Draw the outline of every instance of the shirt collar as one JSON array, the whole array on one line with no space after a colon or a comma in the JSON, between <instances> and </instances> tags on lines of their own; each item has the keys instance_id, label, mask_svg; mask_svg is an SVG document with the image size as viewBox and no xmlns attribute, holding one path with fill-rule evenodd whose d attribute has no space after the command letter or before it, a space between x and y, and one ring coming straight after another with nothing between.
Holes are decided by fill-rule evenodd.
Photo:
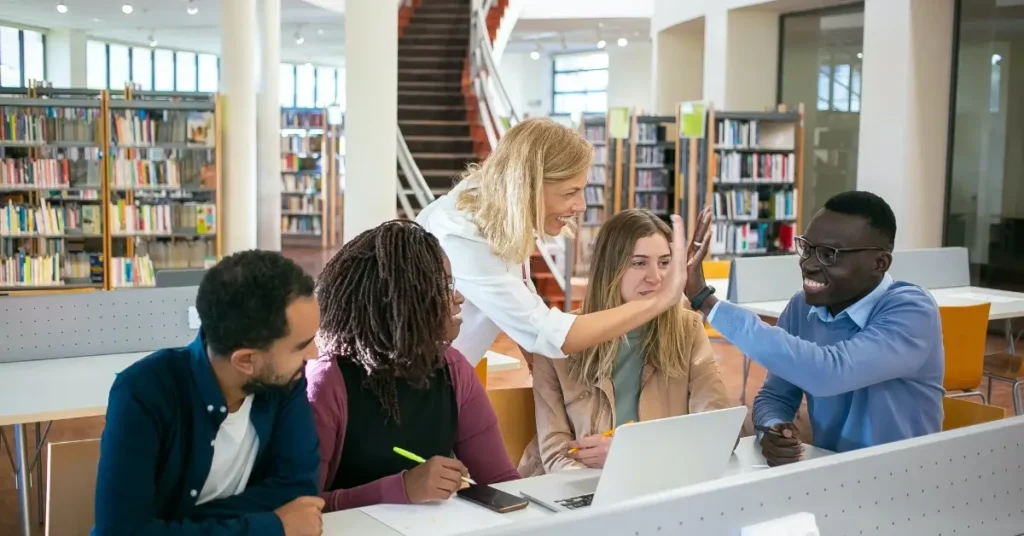
<instances>
[{"instance_id":1,"label":"shirt collar","mask_svg":"<svg viewBox=\"0 0 1024 536\"><path fill-rule=\"evenodd\" d=\"M225 399L215 376L207 353L204 334L201 328L196 338L189 346L192 374L205 406L203 410L208 414L214 417L218 423L226 416L227 410Z\"/></svg>"},{"instance_id":2,"label":"shirt collar","mask_svg":"<svg viewBox=\"0 0 1024 536\"><path fill-rule=\"evenodd\" d=\"M892 278L887 272L878 286L867 295L847 308L834 318L826 306L812 306L808 313L808 320L816 315L822 322L832 322L844 316L848 317L862 329L866 326L869 317L874 307L893 283Z\"/></svg>"}]
</instances>

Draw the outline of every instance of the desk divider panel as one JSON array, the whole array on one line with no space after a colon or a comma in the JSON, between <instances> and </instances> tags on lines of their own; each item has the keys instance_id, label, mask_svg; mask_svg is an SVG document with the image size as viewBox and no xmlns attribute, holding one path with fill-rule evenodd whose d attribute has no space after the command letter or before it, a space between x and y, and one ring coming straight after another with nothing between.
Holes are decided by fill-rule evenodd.
<instances>
[{"instance_id":1,"label":"desk divider panel","mask_svg":"<svg viewBox=\"0 0 1024 536\"><path fill-rule=\"evenodd\" d=\"M748 473L658 494L606 508L590 508L476 533L482 536L502 536L524 534L532 536L592 536L596 534L642 536L688 535L701 536L738 536L744 527L802 512L813 513L822 536L913 536L1011 536L1024 534L1024 417L1017 417L861 450L828 456L773 469Z\"/></svg>"},{"instance_id":2,"label":"desk divider panel","mask_svg":"<svg viewBox=\"0 0 1024 536\"><path fill-rule=\"evenodd\" d=\"M14 298L0 298L0 362L10 362L151 351L163 348L187 345L195 338L198 330L189 328L188 308L194 306L198 287L176 287L18 297Z\"/></svg>"},{"instance_id":3,"label":"desk divider panel","mask_svg":"<svg viewBox=\"0 0 1024 536\"><path fill-rule=\"evenodd\" d=\"M793 295L802 290L802 278L799 267L799 257L795 255L779 256L743 257L733 259L730 274L730 283L727 300L739 304L778 301L788 301ZM968 249L960 247L940 248L898 250L893 253L893 262L889 272L894 279L911 282L927 289L934 289L970 286Z\"/></svg>"}]
</instances>

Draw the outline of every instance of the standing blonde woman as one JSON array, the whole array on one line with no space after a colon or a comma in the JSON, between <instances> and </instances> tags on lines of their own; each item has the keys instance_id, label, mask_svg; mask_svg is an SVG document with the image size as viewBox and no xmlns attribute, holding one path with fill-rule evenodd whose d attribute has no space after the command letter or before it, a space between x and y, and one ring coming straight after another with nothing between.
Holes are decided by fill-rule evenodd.
<instances>
[{"instance_id":1,"label":"standing blonde woman","mask_svg":"<svg viewBox=\"0 0 1024 536\"><path fill-rule=\"evenodd\" d=\"M452 345L476 365L502 330L514 340L532 362L531 353L558 358L613 340L644 324L680 302L687 278L688 267L682 220L673 215L672 258L659 291L614 308L581 315L570 314L547 306L529 281L528 264L537 236L552 237L572 230L576 217L586 210L584 191L593 156L593 148L577 131L542 117L523 121L508 131L482 166L470 166L457 186L422 211L416 221L436 236L451 262L456 289L464 295L462 332ZM706 218L694 236L706 237L710 232L710 218ZM709 246L707 238L691 244L692 254Z\"/></svg>"}]
</instances>

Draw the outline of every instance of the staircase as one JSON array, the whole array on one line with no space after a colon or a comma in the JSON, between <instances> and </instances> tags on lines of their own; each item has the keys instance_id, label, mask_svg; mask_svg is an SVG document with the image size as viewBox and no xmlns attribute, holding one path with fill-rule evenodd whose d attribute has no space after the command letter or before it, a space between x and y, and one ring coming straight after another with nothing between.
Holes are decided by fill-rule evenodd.
<instances>
[{"instance_id":1,"label":"staircase","mask_svg":"<svg viewBox=\"0 0 1024 536\"><path fill-rule=\"evenodd\" d=\"M447 193L467 164L478 160L476 146L470 132L476 123L475 110L469 110L470 103L463 91L463 80L470 36L470 0L417 0L402 23L398 52L398 115L399 125L414 160L435 196Z\"/></svg>"}]
</instances>

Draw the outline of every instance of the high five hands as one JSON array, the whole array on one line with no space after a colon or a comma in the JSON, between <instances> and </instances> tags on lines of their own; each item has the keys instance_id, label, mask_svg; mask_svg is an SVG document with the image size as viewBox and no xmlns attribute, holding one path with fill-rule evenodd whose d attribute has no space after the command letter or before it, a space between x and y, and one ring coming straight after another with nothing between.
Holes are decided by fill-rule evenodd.
<instances>
[{"instance_id":1,"label":"high five hands","mask_svg":"<svg viewBox=\"0 0 1024 536\"><path fill-rule=\"evenodd\" d=\"M658 299L663 300L666 308L679 302L685 294L690 297L690 290L696 286L693 294L699 292L705 285L701 264L707 255L710 246L711 230L711 211L709 206L700 213L696 231L688 247L686 245L686 233L682 218L676 214L671 217L673 226L671 249L672 259L658 294Z\"/></svg>"}]
</instances>

